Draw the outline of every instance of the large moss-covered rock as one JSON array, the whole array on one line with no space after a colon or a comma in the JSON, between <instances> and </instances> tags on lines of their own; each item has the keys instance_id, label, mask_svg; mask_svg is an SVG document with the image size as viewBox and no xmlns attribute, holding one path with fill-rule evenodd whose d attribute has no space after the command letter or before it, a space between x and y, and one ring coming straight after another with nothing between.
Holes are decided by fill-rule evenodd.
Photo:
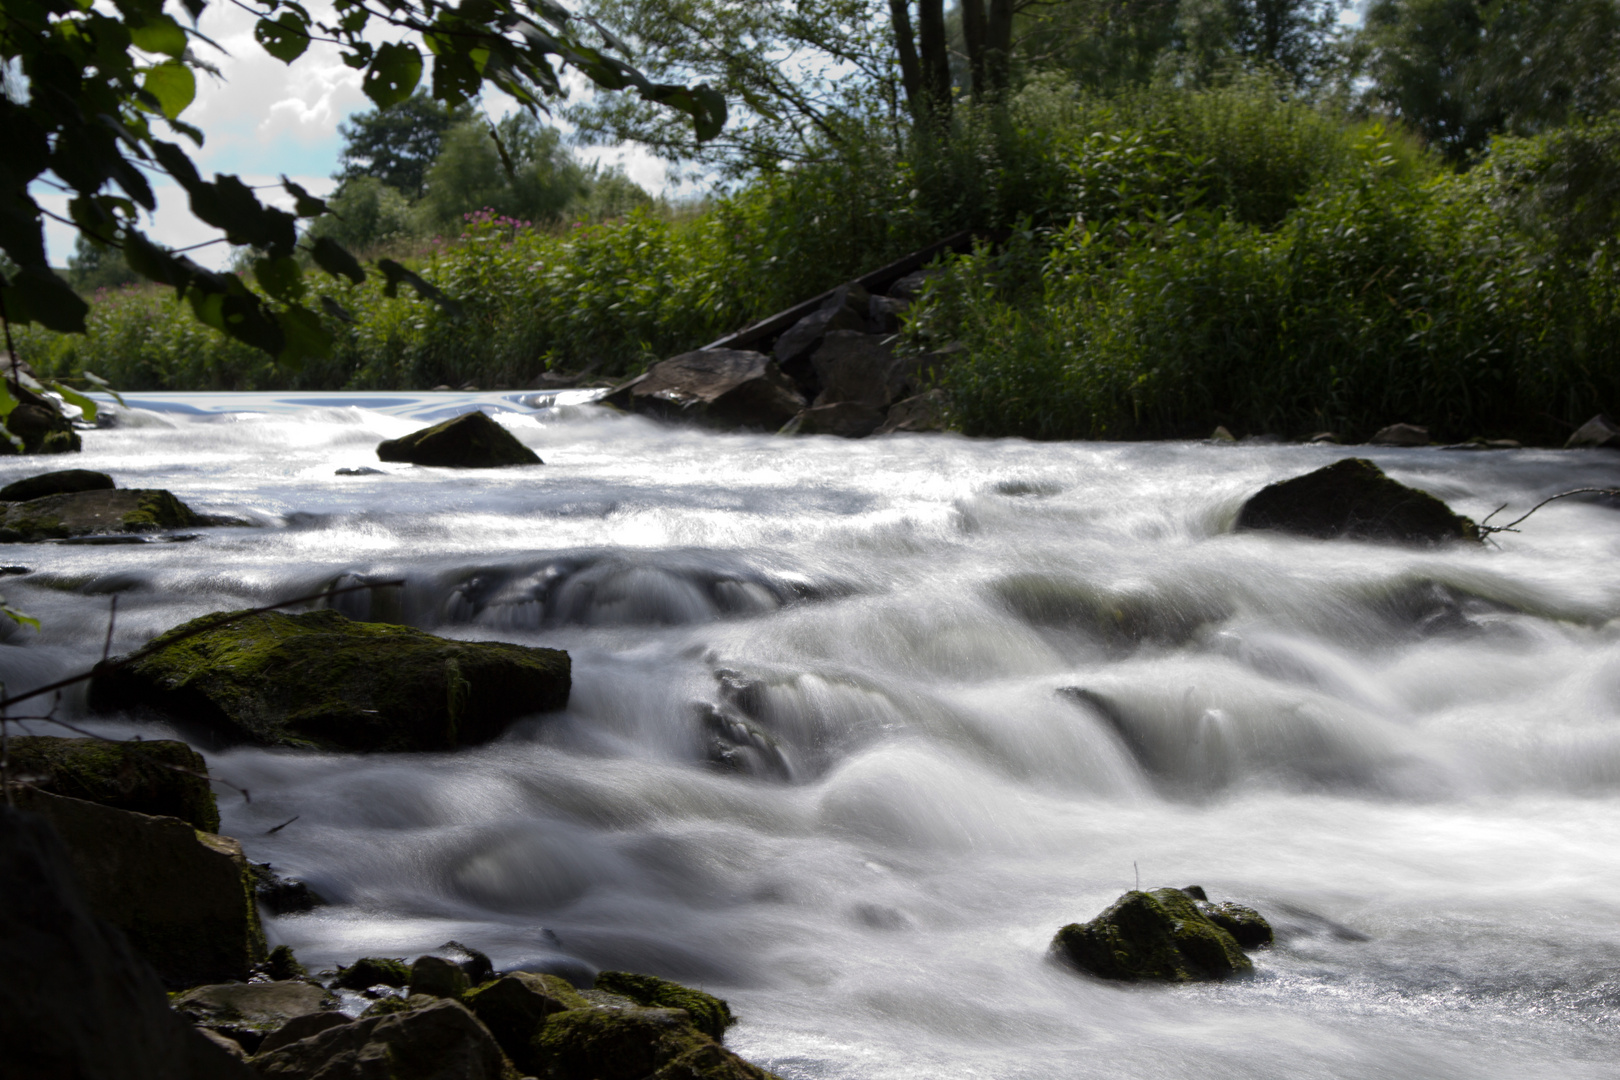
<instances>
[{"instance_id":1,"label":"large moss-covered rock","mask_svg":"<svg viewBox=\"0 0 1620 1080\"><path fill-rule=\"evenodd\" d=\"M39 817L0 805L0 950L0 1075L19 1078L119 1078L123 1080L254 1080L249 1069L206 1040L170 1009L162 986L148 965L135 954L125 936L92 913L74 878L70 856L50 825Z\"/></svg>"},{"instance_id":2,"label":"large moss-covered rock","mask_svg":"<svg viewBox=\"0 0 1620 1080\"><path fill-rule=\"evenodd\" d=\"M461 967L452 961L438 956L429 955L418 958L411 966L408 988L411 995L419 994L442 998L458 999L471 988L470 980Z\"/></svg>"},{"instance_id":3,"label":"large moss-covered rock","mask_svg":"<svg viewBox=\"0 0 1620 1080\"><path fill-rule=\"evenodd\" d=\"M92 535L136 534L213 524L213 520L198 515L167 490L111 489L60 493L5 505L0 521L0 542L25 543Z\"/></svg>"},{"instance_id":4,"label":"large moss-covered rock","mask_svg":"<svg viewBox=\"0 0 1620 1080\"><path fill-rule=\"evenodd\" d=\"M116 485L112 477L106 473L82 469L70 469L50 472L25 478L0 487L0 501L26 501L55 494L114 489Z\"/></svg>"},{"instance_id":5,"label":"large moss-covered rock","mask_svg":"<svg viewBox=\"0 0 1620 1080\"><path fill-rule=\"evenodd\" d=\"M131 944L169 986L179 987L246 979L267 954L253 893L253 876L237 840L200 831L178 818L145 815L27 788L17 795L19 804L48 820L64 840L90 910L125 933Z\"/></svg>"},{"instance_id":6,"label":"large moss-covered rock","mask_svg":"<svg viewBox=\"0 0 1620 1080\"><path fill-rule=\"evenodd\" d=\"M1346 458L1320 470L1266 486L1243 505L1236 523L1239 529L1271 530L1324 539L1356 539L1429 545L1454 540L1479 541L1479 529L1472 520L1454 513L1442 500L1389 478L1374 462L1358 458Z\"/></svg>"},{"instance_id":7,"label":"large moss-covered rock","mask_svg":"<svg viewBox=\"0 0 1620 1080\"><path fill-rule=\"evenodd\" d=\"M341 969L331 985L336 988L360 991L380 985L402 989L410 984L410 968L402 959L369 957L358 959L353 965Z\"/></svg>"},{"instance_id":8,"label":"large moss-covered rock","mask_svg":"<svg viewBox=\"0 0 1620 1080\"><path fill-rule=\"evenodd\" d=\"M256 1052L266 1037L281 1028L291 1019L333 1009L337 1000L320 986L301 981L273 981L258 983L230 983L195 987L174 998L171 1006L193 1023L235 1040L249 1054Z\"/></svg>"},{"instance_id":9,"label":"large moss-covered rock","mask_svg":"<svg viewBox=\"0 0 1620 1080\"><path fill-rule=\"evenodd\" d=\"M590 1008L590 1002L575 991L569 983L558 976L523 972L514 972L487 983L466 995L465 1002L489 1030L517 1067L529 1073L539 1073L544 1065L534 1056L532 1043L549 1015L574 1009Z\"/></svg>"},{"instance_id":10,"label":"large moss-covered rock","mask_svg":"<svg viewBox=\"0 0 1620 1080\"><path fill-rule=\"evenodd\" d=\"M202 755L176 740L128 741L40 736L12 736L9 742L11 774L44 791L143 814L177 817L206 832L218 832L220 819Z\"/></svg>"},{"instance_id":11,"label":"large moss-covered rock","mask_svg":"<svg viewBox=\"0 0 1620 1080\"><path fill-rule=\"evenodd\" d=\"M323 749L411 751L441 750L494 739L515 717L562 708L568 699L571 666L567 652L506 643L452 641L404 626L354 622L328 609L301 614L258 613L230 621L188 637L198 623L187 623L154 640L128 662L100 665L88 691L91 707L100 711L149 709L221 741Z\"/></svg>"},{"instance_id":12,"label":"large moss-covered rock","mask_svg":"<svg viewBox=\"0 0 1620 1080\"><path fill-rule=\"evenodd\" d=\"M1180 889L1128 892L1089 923L1064 925L1055 935L1051 949L1058 958L1086 972L1105 979L1180 982L1215 980L1252 971L1252 964L1233 937L1203 914L1194 898Z\"/></svg>"},{"instance_id":13,"label":"large moss-covered rock","mask_svg":"<svg viewBox=\"0 0 1620 1080\"><path fill-rule=\"evenodd\" d=\"M255 1056L250 1063L261 1078L280 1080L421 1080L506 1080L513 1075L502 1052L486 1028L461 1003L439 999L426 1007L368 1017L326 1030Z\"/></svg>"},{"instance_id":14,"label":"large moss-covered rock","mask_svg":"<svg viewBox=\"0 0 1620 1080\"><path fill-rule=\"evenodd\" d=\"M0 438L0 455L29 454L51 454L77 452L81 449L81 439L71 422L62 412L55 401L9 379L5 388L19 403L5 418L5 427L23 444L20 449L8 439Z\"/></svg>"},{"instance_id":15,"label":"large moss-covered rock","mask_svg":"<svg viewBox=\"0 0 1620 1080\"><path fill-rule=\"evenodd\" d=\"M693 1026L685 1010L662 1008L593 1008L570 1010L549 1015L532 1045L537 1074L552 1080L773 1080L772 1075L736 1056Z\"/></svg>"},{"instance_id":16,"label":"large moss-covered rock","mask_svg":"<svg viewBox=\"0 0 1620 1080\"><path fill-rule=\"evenodd\" d=\"M725 1029L735 1022L726 1002L705 992L653 976L616 971L600 972L595 981L595 988L628 998L643 1006L685 1009L695 1027L714 1040L723 1041Z\"/></svg>"},{"instance_id":17,"label":"large moss-covered rock","mask_svg":"<svg viewBox=\"0 0 1620 1080\"><path fill-rule=\"evenodd\" d=\"M481 411L472 411L443 422L379 444L377 448L378 457L384 461L443 467L476 468L544 464L537 455L497 422Z\"/></svg>"}]
</instances>

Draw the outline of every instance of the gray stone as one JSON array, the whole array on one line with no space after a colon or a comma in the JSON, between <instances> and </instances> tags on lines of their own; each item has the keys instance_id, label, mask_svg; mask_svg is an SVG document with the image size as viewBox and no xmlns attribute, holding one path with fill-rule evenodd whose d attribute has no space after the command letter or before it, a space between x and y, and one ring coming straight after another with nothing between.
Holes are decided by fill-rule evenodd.
<instances>
[{"instance_id":1,"label":"gray stone","mask_svg":"<svg viewBox=\"0 0 1620 1080\"><path fill-rule=\"evenodd\" d=\"M267 954L253 893L253 876L237 840L199 831L177 818L144 815L38 791L20 791L17 802L48 820L64 840L90 910L127 934L131 944L169 986L184 987L246 979Z\"/></svg>"},{"instance_id":2,"label":"gray stone","mask_svg":"<svg viewBox=\"0 0 1620 1080\"><path fill-rule=\"evenodd\" d=\"M944 430L946 408L949 401L944 390L936 388L894 403L889 409L882 423L874 433L879 435L900 432L930 432Z\"/></svg>"},{"instance_id":3,"label":"gray stone","mask_svg":"<svg viewBox=\"0 0 1620 1080\"><path fill-rule=\"evenodd\" d=\"M876 332L891 334L899 332L902 327L902 316L910 309L911 301L899 298L886 296L873 296L870 300L868 311L869 321Z\"/></svg>"},{"instance_id":4,"label":"gray stone","mask_svg":"<svg viewBox=\"0 0 1620 1080\"><path fill-rule=\"evenodd\" d=\"M392 440L387 440L376 446L379 460L437 467L480 468L544 464L538 456L502 426L479 409Z\"/></svg>"},{"instance_id":5,"label":"gray stone","mask_svg":"<svg viewBox=\"0 0 1620 1080\"><path fill-rule=\"evenodd\" d=\"M142 814L178 817L202 831L218 832L219 814L204 758L185 744L175 740L109 741L103 739L13 735L9 740L10 769L14 778L26 779L31 786L48 792Z\"/></svg>"},{"instance_id":6,"label":"gray stone","mask_svg":"<svg viewBox=\"0 0 1620 1080\"><path fill-rule=\"evenodd\" d=\"M116 487L113 477L105 473L81 469L71 469L46 473L19 480L0 488L0 501L25 501L49 495L97 490L109 490Z\"/></svg>"},{"instance_id":7,"label":"gray stone","mask_svg":"<svg viewBox=\"0 0 1620 1080\"><path fill-rule=\"evenodd\" d=\"M1441 499L1388 478L1374 462L1348 457L1320 470L1267 486L1244 503L1236 523L1238 529L1273 530L1322 539L1356 539L1431 545L1450 540L1480 540L1478 528L1470 519L1457 515Z\"/></svg>"},{"instance_id":8,"label":"gray stone","mask_svg":"<svg viewBox=\"0 0 1620 1080\"><path fill-rule=\"evenodd\" d=\"M687 353L662 361L628 389L628 405L635 411L670 420L690 420L717 427L776 431L807 405L793 381L784 374L775 362L762 354L745 350L715 349Z\"/></svg>"},{"instance_id":9,"label":"gray stone","mask_svg":"<svg viewBox=\"0 0 1620 1080\"><path fill-rule=\"evenodd\" d=\"M408 1080L504 1080L506 1064L503 1053L489 1031L461 1004L446 999L422 1008L362 1018L255 1056L251 1063L259 1077L280 1080Z\"/></svg>"},{"instance_id":10,"label":"gray stone","mask_svg":"<svg viewBox=\"0 0 1620 1080\"><path fill-rule=\"evenodd\" d=\"M326 1010L298 1015L291 1018L265 1037L259 1045L256 1053L266 1053L313 1036L335 1027L340 1027L352 1022L352 1018L335 1010Z\"/></svg>"},{"instance_id":11,"label":"gray stone","mask_svg":"<svg viewBox=\"0 0 1620 1080\"><path fill-rule=\"evenodd\" d=\"M134 951L123 934L93 914L77 884L71 856L50 824L36 815L0 806L0 931L0 1061L8 1078L69 1077L85 1080L254 1080L251 1071L172 1012L156 974Z\"/></svg>"},{"instance_id":12,"label":"gray stone","mask_svg":"<svg viewBox=\"0 0 1620 1080\"><path fill-rule=\"evenodd\" d=\"M794 365L808 358L827 333L840 330L866 332L869 328L868 321L871 298L860 285L850 284L836 288L818 310L802 318L778 337L773 350L775 358L784 371L791 371Z\"/></svg>"},{"instance_id":13,"label":"gray stone","mask_svg":"<svg viewBox=\"0 0 1620 1080\"><path fill-rule=\"evenodd\" d=\"M532 1041L541 1028L547 1016L572 1009L589 1007L589 1002L579 994L563 979L554 975L514 972L473 991L467 996L466 1003L489 1030L518 1067L532 1073L538 1072L542 1064L533 1056Z\"/></svg>"},{"instance_id":14,"label":"gray stone","mask_svg":"<svg viewBox=\"0 0 1620 1080\"><path fill-rule=\"evenodd\" d=\"M231 983L196 987L174 998L171 1007L192 1022L233 1039L248 1053L256 1052L267 1036L281 1028L291 1019L330 1010L336 1005L336 999L320 986L304 981L278 981L259 983Z\"/></svg>"},{"instance_id":15,"label":"gray stone","mask_svg":"<svg viewBox=\"0 0 1620 1080\"><path fill-rule=\"evenodd\" d=\"M896 356L886 339L881 336L850 331L835 331L827 335L811 359L823 387L814 402L816 406L851 402L882 410L901 397L906 386L908 373L906 362Z\"/></svg>"},{"instance_id":16,"label":"gray stone","mask_svg":"<svg viewBox=\"0 0 1620 1080\"><path fill-rule=\"evenodd\" d=\"M142 534L177 528L205 526L223 522L198 515L167 490L112 489L61 493L5 505L0 521L0 543L28 543L93 535Z\"/></svg>"},{"instance_id":17,"label":"gray stone","mask_svg":"<svg viewBox=\"0 0 1620 1080\"><path fill-rule=\"evenodd\" d=\"M1381 428L1368 442L1372 445L1411 447L1428 446L1431 442L1430 433L1426 427L1402 423L1398 423Z\"/></svg>"},{"instance_id":18,"label":"gray stone","mask_svg":"<svg viewBox=\"0 0 1620 1080\"><path fill-rule=\"evenodd\" d=\"M852 438L860 438L872 434L884 420L884 412L866 404L854 402L839 402L819 405L803 411L796 419L795 431L801 435L821 434Z\"/></svg>"},{"instance_id":19,"label":"gray stone","mask_svg":"<svg viewBox=\"0 0 1620 1080\"><path fill-rule=\"evenodd\" d=\"M1616 425L1606 414L1598 414L1585 423L1571 435L1565 444L1566 448L1620 448L1620 425Z\"/></svg>"},{"instance_id":20,"label":"gray stone","mask_svg":"<svg viewBox=\"0 0 1620 1080\"><path fill-rule=\"evenodd\" d=\"M888 296L911 301L917 300L928 282L942 275L944 271L939 268L924 268L903 276L891 285L887 291Z\"/></svg>"},{"instance_id":21,"label":"gray stone","mask_svg":"<svg viewBox=\"0 0 1620 1080\"><path fill-rule=\"evenodd\" d=\"M470 989L471 983L465 971L457 963L439 956L427 955L419 958L411 965L408 990L412 995L421 994L444 998L458 998Z\"/></svg>"}]
</instances>

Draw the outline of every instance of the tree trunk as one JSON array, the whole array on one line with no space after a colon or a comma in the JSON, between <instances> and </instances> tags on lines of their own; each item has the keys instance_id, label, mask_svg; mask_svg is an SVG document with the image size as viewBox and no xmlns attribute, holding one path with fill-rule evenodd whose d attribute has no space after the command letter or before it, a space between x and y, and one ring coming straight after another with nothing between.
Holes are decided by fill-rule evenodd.
<instances>
[{"instance_id":1,"label":"tree trunk","mask_svg":"<svg viewBox=\"0 0 1620 1080\"><path fill-rule=\"evenodd\" d=\"M949 117L951 108L951 82L945 17L943 0L918 0L918 34L920 49L922 86L933 120L942 124Z\"/></svg>"},{"instance_id":2,"label":"tree trunk","mask_svg":"<svg viewBox=\"0 0 1620 1080\"><path fill-rule=\"evenodd\" d=\"M988 92L986 65L986 44L987 28L983 0L960 0L963 18L963 33L969 60L971 90L976 100L985 97Z\"/></svg>"},{"instance_id":3,"label":"tree trunk","mask_svg":"<svg viewBox=\"0 0 1620 1080\"><path fill-rule=\"evenodd\" d=\"M1009 87L1011 80L1011 61L1014 0L989 0L989 13L985 48L986 84L991 94L1000 94Z\"/></svg>"},{"instance_id":4,"label":"tree trunk","mask_svg":"<svg viewBox=\"0 0 1620 1080\"><path fill-rule=\"evenodd\" d=\"M909 9L908 0L889 0L892 23L900 65L903 87L908 107L915 119L920 123L927 113L923 98L921 71L914 41Z\"/></svg>"}]
</instances>

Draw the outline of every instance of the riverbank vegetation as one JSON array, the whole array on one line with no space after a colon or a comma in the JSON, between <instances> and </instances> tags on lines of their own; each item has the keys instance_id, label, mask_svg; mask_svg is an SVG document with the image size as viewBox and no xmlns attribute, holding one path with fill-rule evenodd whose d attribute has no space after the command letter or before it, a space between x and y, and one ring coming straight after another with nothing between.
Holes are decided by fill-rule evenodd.
<instances>
[{"instance_id":1,"label":"riverbank vegetation","mask_svg":"<svg viewBox=\"0 0 1620 1080\"><path fill-rule=\"evenodd\" d=\"M1011 230L1011 241L950 261L909 315L902 346L929 354L958 426L969 434L1124 438L1205 435L1218 423L1241 433L1364 435L1393 420L1425 424L1441 439L1507 435L1546 442L1620 400L1620 283L1616 269L1620 120L1612 88L1620 21L1613 0L1507 0L1487 5L1431 0L1375 0L1359 29L1342 30L1334 2L1262 0L1123 6L1081 0L1011 13L1013 30L1004 39L973 1L946 14L944 54L924 2L915 34L873 3L811 4L825 18L772 24L771 5L714 14L685 40L657 21L658 3L618 11L653 78L665 69L711 77L737 106L723 136L700 145L633 99L603 96L572 108L569 119L600 139L637 139L717 179L713 194L685 205L656 202L622 177L583 169L553 131L524 119L495 132L445 112L439 143L410 176L364 151L359 134L388 114L357 119L337 218L315 224L351 246L387 249L455 300L459 313L386 290L378 278L329 290L349 318L327 315L332 355L296 370L192 322L170 298L136 287L100 291L83 337L26 330L19 350L42 373L97 372L128 389L521 387L547 368L617 377L705 342L959 229ZM723 58L709 46L732 34L759 47Z\"/></svg>"}]
</instances>

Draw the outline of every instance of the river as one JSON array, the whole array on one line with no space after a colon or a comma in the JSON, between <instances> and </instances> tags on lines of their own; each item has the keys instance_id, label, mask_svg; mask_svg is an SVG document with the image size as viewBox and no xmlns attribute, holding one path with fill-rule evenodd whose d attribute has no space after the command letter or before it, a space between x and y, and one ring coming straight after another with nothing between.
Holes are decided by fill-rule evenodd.
<instances>
[{"instance_id":1,"label":"river","mask_svg":"<svg viewBox=\"0 0 1620 1080\"><path fill-rule=\"evenodd\" d=\"M118 428L89 431L75 460L4 460L0 483L52 467L101 468L126 487L168 487L197 510L253 521L177 544L13 546L0 557L30 571L0 580L8 601L43 620L0 646L0 674L14 692L86 666L99 656L116 594L115 653L195 616L369 580L406 579L407 587L341 597L339 609L459 637L567 648L575 666L569 709L520 721L498 742L447 754L356 756L203 746L213 774L252 793L219 792L224 832L334 903L266 926L313 968L370 954L410 957L453 938L485 949L499 967L653 971L721 994L741 1019L728 1044L784 1078L1501 1078L1614 1076L1620 1011L1620 512L1594 501L1556 502L1490 545L1421 550L1232 533L1239 505L1263 484L1361 453L1475 518L1577 486L1616 483L1620 457L1601 451L1462 452L1185 443L1053 444L905 435L856 440L715 434L660 426L577 402L500 394L141 395ZM1179 988L1102 984L1051 964L1045 949L1059 925L1089 919L1139 880L1144 887L1198 885L1270 916L1280 937L1245 981ZM375 442L473 406L491 411L547 462L540 468L457 472L378 463ZM129 718L87 718L71 696L62 713L107 734L166 734Z\"/></svg>"}]
</instances>

